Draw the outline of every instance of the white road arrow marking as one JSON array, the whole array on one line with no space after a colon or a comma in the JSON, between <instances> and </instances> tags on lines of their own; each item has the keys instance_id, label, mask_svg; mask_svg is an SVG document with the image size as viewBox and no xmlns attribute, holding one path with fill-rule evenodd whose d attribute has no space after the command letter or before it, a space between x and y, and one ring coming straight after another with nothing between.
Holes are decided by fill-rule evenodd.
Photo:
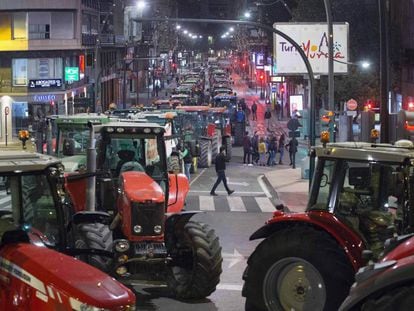
<instances>
[{"instance_id":1,"label":"white road arrow marking","mask_svg":"<svg viewBox=\"0 0 414 311\"><path fill-rule=\"evenodd\" d=\"M223 260L229 262L229 264L228 268L231 268L240 262L241 262L246 259L244 257L244 256L237 251L237 249L234 249L233 253L222 253Z\"/></svg>"}]
</instances>

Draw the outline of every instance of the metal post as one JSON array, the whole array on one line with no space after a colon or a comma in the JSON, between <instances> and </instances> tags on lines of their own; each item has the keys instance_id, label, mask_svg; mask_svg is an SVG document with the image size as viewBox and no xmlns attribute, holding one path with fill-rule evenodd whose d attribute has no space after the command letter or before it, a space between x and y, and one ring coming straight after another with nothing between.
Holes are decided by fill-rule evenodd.
<instances>
[{"instance_id":1,"label":"metal post","mask_svg":"<svg viewBox=\"0 0 414 311\"><path fill-rule=\"evenodd\" d=\"M381 143L389 143L389 127L388 94L388 38L387 34L388 22L388 0L378 0L379 15L380 31L380 127L380 139Z\"/></svg>"},{"instance_id":2,"label":"metal post","mask_svg":"<svg viewBox=\"0 0 414 311\"><path fill-rule=\"evenodd\" d=\"M96 173L96 157L95 138L95 134L93 124L89 122L88 126L90 131L89 144L87 151L87 173ZM96 176L94 175L88 177L87 181L86 196L86 210L91 211L95 211L95 196L96 180Z\"/></svg>"},{"instance_id":3,"label":"metal post","mask_svg":"<svg viewBox=\"0 0 414 311\"><path fill-rule=\"evenodd\" d=\"M330 0L324 0L325 7L327 20L328 32L328 110L333 111L335 110L334 103L335 99L334 98L334 68L333 45L333 26L332 17L331 4ZM330 136L335 142L334 128L335 118L333 115L329 124L329 128Z\"/></svg>"}]
</instances>

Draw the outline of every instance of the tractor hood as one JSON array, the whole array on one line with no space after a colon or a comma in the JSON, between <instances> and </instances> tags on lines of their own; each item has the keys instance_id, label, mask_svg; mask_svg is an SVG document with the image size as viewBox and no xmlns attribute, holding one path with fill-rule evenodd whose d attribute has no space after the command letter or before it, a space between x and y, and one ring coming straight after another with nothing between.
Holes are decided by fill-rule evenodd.
<instances>
[{"instance_id":1,"label":"tractor hood","mask_svg":"<svg viewBox=\"0 0 414 311\"><path fill-rule=\"evenodd\" d=\"M61 159L63 166L64 164L65 172L73 172L79 170L80 165L81 166L84 166L86 169L86 155L73 155L75 156L69 156Z\"/></svg>"},{"instance_id":2,"label":"tractor hood","mask_svg":"<svg viewBox=\"0 0 414 311\"><path fill-rule=\"evenodd\" d=\"M0 249L0 274L7 278L14 278L18 281L25 283L36 291L36 297L45 301L52 299L68 300L73 310L80 310L86 306L94 307L99 309L122 310L128 306L135 304L135 298L131 291L108 275L93 267L73 258L45 247L36 246L31 244L22 243L20 244L7 244Z\"/></svg>"},{"instance_id":3,"label":"tractor hood","mask_svg":"<svg viewBox=\"0 0 414 311\"><path fill-rule=\"evenodd\" d=\"M163 191L159 184L144 172L131 171L122 173L123 189L126 196L130 201L135 202L146 202L161 203L165 201L165 196Z\"/></svg>"}]
</instances>

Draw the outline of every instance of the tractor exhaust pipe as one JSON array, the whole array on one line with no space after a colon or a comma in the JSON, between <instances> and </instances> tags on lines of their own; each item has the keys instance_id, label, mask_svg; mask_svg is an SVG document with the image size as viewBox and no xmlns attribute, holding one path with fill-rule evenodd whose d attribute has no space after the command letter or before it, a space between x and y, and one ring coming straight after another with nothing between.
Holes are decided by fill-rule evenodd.
<instances>
[{"instance_id":1,"label":"tractor exhaust pipe","mask_svg":"<svg viewBox=\"0 0 414 311\"><path fill-rule=\"evenodd\" d=\"M88 126L90 130L89 133L90 134L89 141L90 141L89 146L87 150L87 172L92 174L92 176L88 177L87 181L86 198L86 211L95 211L96 197L95 198L96 188L96 175L93 173L96 173L96 144L94 128L92 123L88 121Z\"/></svg>"}]
</instances>

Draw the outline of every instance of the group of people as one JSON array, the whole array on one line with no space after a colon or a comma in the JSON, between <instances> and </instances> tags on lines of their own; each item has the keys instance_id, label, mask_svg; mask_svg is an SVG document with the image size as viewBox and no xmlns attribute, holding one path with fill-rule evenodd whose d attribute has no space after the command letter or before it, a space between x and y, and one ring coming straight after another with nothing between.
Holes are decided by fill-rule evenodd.
<instances>
[{"instance_id":1,"label":"group of people","mask_svg":"<svg viewBox=\"0 0 414 311\"><path fill-rule=\"evenodd\" d=\"M298 149L298 140L294 137L287 142L284 134L281 134L278 140L276 136L260 137L256 131L251 138L246 130L243 140L243 152L244 150L243 163L252 167L253 163L259 166L272 166L283 163L284 150L286 149L289 153L290 164L292 168L296 168L295 157L296 159L296 153ZM279 152L279 158L277 161L277 155Z\"/></svg>"}]
</instances>

